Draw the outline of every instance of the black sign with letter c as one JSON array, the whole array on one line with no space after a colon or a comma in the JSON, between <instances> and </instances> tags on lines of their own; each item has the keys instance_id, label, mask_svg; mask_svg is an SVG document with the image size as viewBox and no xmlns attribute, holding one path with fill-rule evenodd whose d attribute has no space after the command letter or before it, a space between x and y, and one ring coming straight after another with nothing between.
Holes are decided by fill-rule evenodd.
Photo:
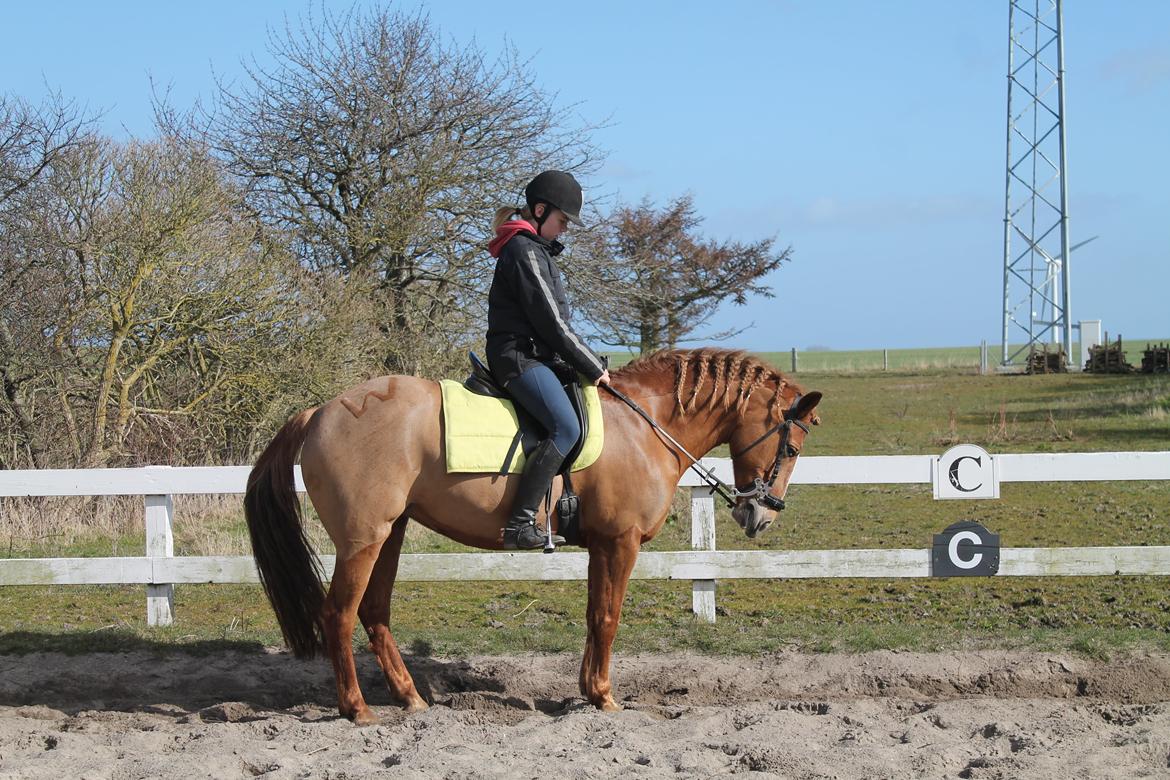
<instances>
[{"instance_id":1,"label":"black sign with letter c","mask_svg":"<svg viewBox=\"0 0 1170 780\"><path fill-rule=\"evenodd\" d=\"M989 576L998 573L999 563L1000 537L974 521L959 521L946 528L943 532L934 536L931 557L931 575L938 577L969 576ZM951 465L952 481L955 467Z\"/></svg>"}]
</instances>

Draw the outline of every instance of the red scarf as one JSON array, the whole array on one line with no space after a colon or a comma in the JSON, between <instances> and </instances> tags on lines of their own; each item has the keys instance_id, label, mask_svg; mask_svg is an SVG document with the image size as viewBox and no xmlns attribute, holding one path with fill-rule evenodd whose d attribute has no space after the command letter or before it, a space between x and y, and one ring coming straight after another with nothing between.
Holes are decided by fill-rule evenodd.
<instances>
[{"instance_id":1,"label":"red scarf","mask_svg":"<svg viewBox=\"0 0 1170 780\"><path fill-rule=\"evenodd\" d=\"M496 237L489 243L488 252L493 257L498 258L505 244L513 237L517 234L525 231L537 236L535 230L530 223L521 219L507 221L496 229Z\"/></svg>"}]
</instances>

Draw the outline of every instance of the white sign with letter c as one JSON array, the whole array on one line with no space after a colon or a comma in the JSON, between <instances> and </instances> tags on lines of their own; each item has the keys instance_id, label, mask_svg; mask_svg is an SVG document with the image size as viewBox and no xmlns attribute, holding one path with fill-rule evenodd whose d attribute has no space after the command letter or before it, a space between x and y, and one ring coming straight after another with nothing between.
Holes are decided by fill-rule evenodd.
<instances>
[{"instance_id":1,"label":"white sign with letter c","mask_svg":"<svg viewBox=\"0 0 1170 780\"><path fill-rule=\"evenodd\" d=\"M935 499L976 499L999 498L999 478L997 461L985 450L977 445L961 444L953 447L932 461L932 477Z\"/></svg>"}]
</instances>

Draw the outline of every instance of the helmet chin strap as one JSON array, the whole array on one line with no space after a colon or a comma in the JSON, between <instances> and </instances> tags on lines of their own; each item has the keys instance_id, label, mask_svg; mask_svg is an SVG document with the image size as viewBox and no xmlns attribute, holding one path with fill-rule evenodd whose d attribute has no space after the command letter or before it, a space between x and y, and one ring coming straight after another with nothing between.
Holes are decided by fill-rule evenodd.
<instances>
[{"instance_id":1,"label":"helmet chin strap","mask_svg":"<svg viewBox=\"0 0 1170 780\"><path fill-rule=\"evenodd\" d=\"M537 230L537 234L542 236L543 225L550 215L552 208L547 202L542 202L533 206L533 216L536 221ZM536 207L540 205L544 205L544 209L542 214L538 216L536 213Z\"/></svg>"},{"instance_id":2,"label":"helmet chin strap","mask_svg":"<svg viewBox=\"0 0 1170 780\"><path fill-rule=\"evenodd\" d=\"M539 205L544 205L545 207L542 215L538 217L535 213L536 206L533 207L533 218L535 222L537 230L537 235L549 243L548 250L549 254L554 257L558 256L564 249L564 245L558 241L544 238L542 234L543 225L548 218L555 207L543 201Z\"/></svg>"}]
</instances>

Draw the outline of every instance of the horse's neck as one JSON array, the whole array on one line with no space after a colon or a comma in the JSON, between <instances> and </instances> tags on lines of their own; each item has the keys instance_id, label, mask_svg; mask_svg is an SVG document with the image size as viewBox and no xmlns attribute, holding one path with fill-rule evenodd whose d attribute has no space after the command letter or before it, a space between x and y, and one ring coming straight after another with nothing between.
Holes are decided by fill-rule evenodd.
<instances>
[{"instance_id":1,"label":"horse's neck","mask_svg":"<svg viewBox=\"0 0 1170 780\"><path fill-rule=\"evenodd\" d=\"M673 394L654 397L647 409L648 413L693 456L700 459L717 446L728 442L734 425L734 412L730 409L706 406L688 411L681 411Z\"/></svg>"}]
</instances>

